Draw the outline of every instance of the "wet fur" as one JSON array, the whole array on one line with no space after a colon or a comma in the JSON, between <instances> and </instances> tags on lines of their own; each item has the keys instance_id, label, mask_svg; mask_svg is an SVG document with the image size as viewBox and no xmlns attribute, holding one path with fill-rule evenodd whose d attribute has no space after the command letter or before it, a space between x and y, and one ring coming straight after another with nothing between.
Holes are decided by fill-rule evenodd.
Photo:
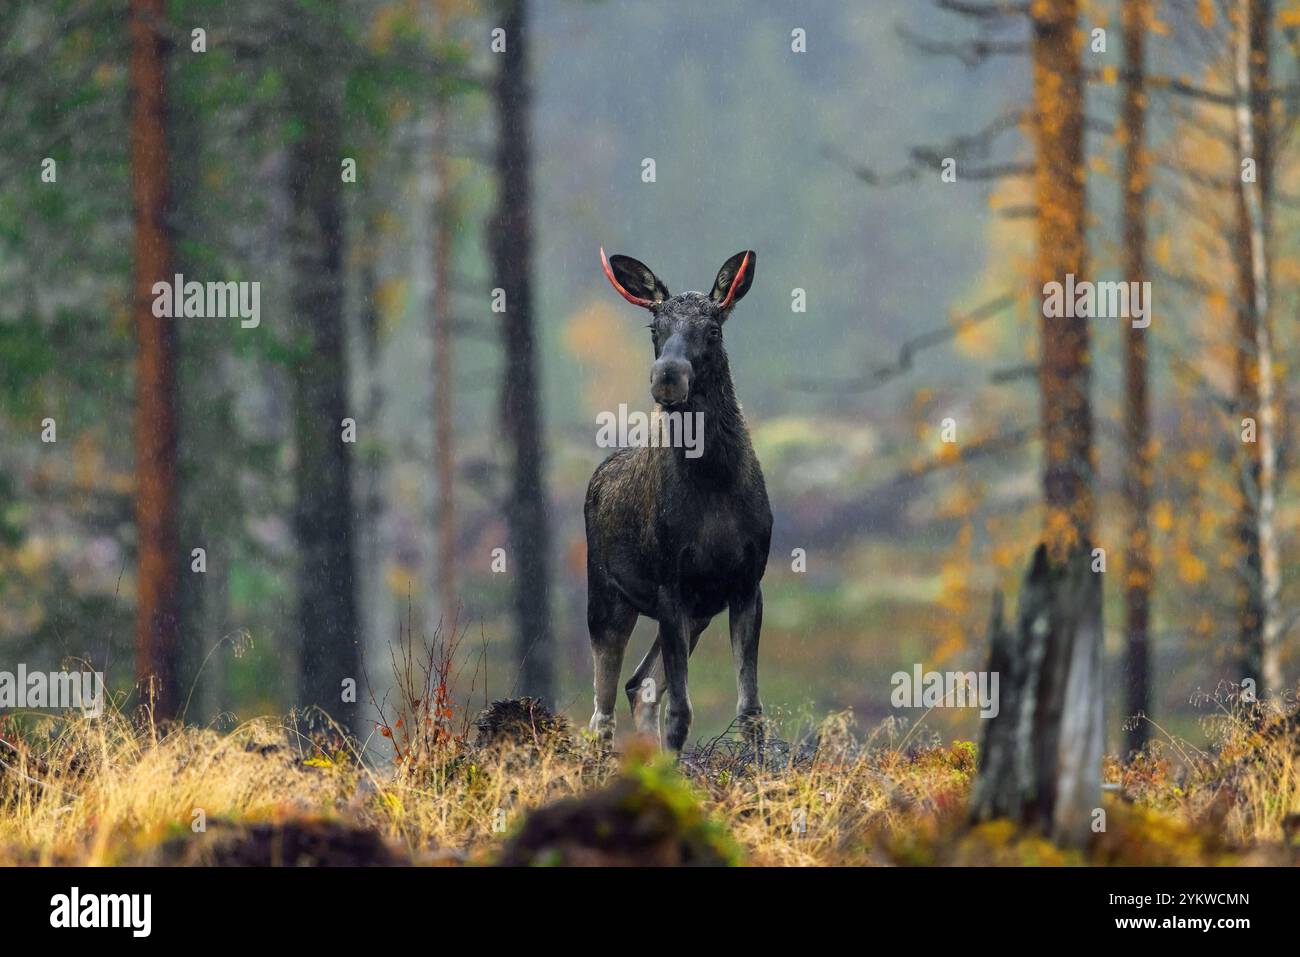
<instances>
[{"instance_id":1,"label":"wet fur","mask_svg":"<svg viewBox=\"0 0 1300 957\"><path fill-rule=\"evenodd\" d=\"M726 608L732 612L733 641L738 657L752 653L752 693L742 692L742 718L758 715L756 668L758 628L761 621L761 581L768 560L772 518L763 476L735 392L723 342L695 340L725 320L714 301L700 293L687 293L656 305L656 358L666 334L676 331L704 350L693 357L689 397L670 411L703 414L703 455L692 460L680 447L638 447L616 451L597 468L589 484L584 508L588 548L588 620L597 672L597 707L591 728L612 734L613 712L602 705L602 673L621 663L624 646L639 614L660 622L660 646L668 629L675 655L688 654L707 622ZM689 722L689 702L669 699L669 746L679 750ZM689 629L689 648L680 649L679 626ZM639 677L626 688L634 704ZM665 650L665 666L677 660ZM685 690L683 658L681 686Z\"/></svg>"}]
</instances>

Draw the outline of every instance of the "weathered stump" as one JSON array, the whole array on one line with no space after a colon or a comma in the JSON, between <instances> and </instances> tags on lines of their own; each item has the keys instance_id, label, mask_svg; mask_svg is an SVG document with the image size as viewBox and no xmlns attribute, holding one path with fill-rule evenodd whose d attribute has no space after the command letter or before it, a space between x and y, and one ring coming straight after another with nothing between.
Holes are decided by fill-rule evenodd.
<instances>
[{"instance_id":1,"label":"weathered stump","mask_svg":"<svg viewBox=\"0 0 1300 957\"><path fill-rule=\"evenodd\" d=\"M991 619L989 670L999 673L999 713L985 724L970 812L975 822L1003 816L1040 829L1061 844L1079 846L1089 838L1095 808L1099 807L1103 728L1101 573L1093 572L1090 548L1076 548L1064 562L1053 562L1042 544L1034 554L1021 591L1019 615L1013 630L1004 628L1001 594L995 594Z\"/></svg>"}]
</instances>

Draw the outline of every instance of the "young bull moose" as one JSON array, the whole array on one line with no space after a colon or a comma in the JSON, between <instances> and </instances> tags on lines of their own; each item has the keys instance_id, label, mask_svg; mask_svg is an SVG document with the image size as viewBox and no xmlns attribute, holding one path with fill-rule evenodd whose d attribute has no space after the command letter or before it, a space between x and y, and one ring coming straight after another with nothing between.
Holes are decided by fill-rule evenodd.
<instances>
[{"instance_id":1,"label":"young bull moose","mask_svg":"<svg viewBox=\"0 0 1300 957\"><path fill-rule=\"evenodd\" d=\"M639 614L658 621L658 637L625 686L638 731L655 732L661 688L664 692L664 739L669 749L681 751L692 719L687 687L687 663L701 633L715 615L727 608L738 689L737 713L741 728L754 743L762 743L757 667L762 611L761 581L768 559L772 518L763 478L735 392L722 336L723 325L752 284L756 259L753 250L736 254L721 267L710 293L688 292L673 296L645 264L625 256L606 257L600 250L605 274L622 298L650 311L654 359L650 372L650 390L658 412L702 413L703 449L651 445L618 450L597 467L590 482L584 508L588 551L588 623L594 663L595 710L589 728L603 739L612 739L617 691L625 649Z\"/></svg>"}]
</instances>

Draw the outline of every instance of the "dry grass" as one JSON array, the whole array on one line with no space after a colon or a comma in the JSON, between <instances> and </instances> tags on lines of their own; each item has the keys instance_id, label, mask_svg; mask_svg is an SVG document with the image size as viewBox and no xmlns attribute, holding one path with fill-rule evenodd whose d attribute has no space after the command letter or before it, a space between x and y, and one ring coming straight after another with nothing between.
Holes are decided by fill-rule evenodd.
<instances>
[{"instance_id":1,"label":"dry grass","mask_svg":"<svg viewBox=\"0 0 1300 957\"><path fill-rule=\"evenodd\" d=\"M339 821L373 830L415 861L488 863L530 808L600 787L620 773L620 761L600 754L583 738L477 747L463 734L427 737L419 760L387 761L361 757L361 747L326 726L311 731L296 721L250 721L225 734L196 727L161 727L111 711L102 717L41 718L7 726L0 762L0 864L111 864L142 860L162 841L191 837L199 813L208 822ZM1126 767L1111 762L1107 775L1123 778L1123 795L1107 797L1108 828L1086 853L1064 852L1001 821L967 829L962 814L976 763L975 745L899 747L888 727L863 740L846 714L827 719L806 745L760 769L736 742L723 741L687 756L680 771L708 818L730 835L746 863L761 865L872 864L1240 863L1293 861L1300 810L1300 742L1295 715L1268 714L1233 703L1217 712L1215 751L1200 753L1169 739ZM663 769L662 758L633 743L621 764Z\"/></svg>"},{"instance_id":2,"label":"dry grass","mask_svg":"<svg viewBox=\"0 0 1300 957\"><path fill-rule=\"evenodd\" d=\"M1156 864L1296 863L1300 858L1300 714L1289 700L1261 708L1225 694L1204 698L1211 748L1203 751L1156 728L1157 742L1127 765L1108 759L1105 778L1123 785L1105 796L1106 826L1085 851L1064 851L1003 821L967 827L964 810L978 761L973 742L918 743L918 728L889 722L864 735L849 714L834 715L803 731L772 722L795 745L782 745L774 732L760 757L729 736L687 753L677 767L643 741L624 741L622 757L611 756L525 700L497 708L476 726L448 689L465 686L454 631L419 646L404 635L392 652L394 691L370 704L380 719L365 742L346 736L323 715L252 720L227 731L152 722L148 713L0 718L0 864L97 864L248 861L253 838L273 844L271 859L354 860L381 851L417 863L492 863L533 808L601 789L621 776L621 793L651 794L659 821L681 821L724 859L759 865L965 864ZM213 836L245 840L238 853L210 853Z\"/></svg>"}]
</instances>

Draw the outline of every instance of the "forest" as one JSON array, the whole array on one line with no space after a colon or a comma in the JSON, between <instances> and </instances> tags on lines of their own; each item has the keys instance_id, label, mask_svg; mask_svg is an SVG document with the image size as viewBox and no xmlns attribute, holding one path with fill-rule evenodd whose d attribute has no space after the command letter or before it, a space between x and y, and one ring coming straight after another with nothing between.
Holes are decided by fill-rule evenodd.
<instances>
[{"instance_id":1,"label":"forest","mask_svg":"<svg viewBox=\"0 0 1300 957\"><path fill-rule=\"evenodd\" d=\"M0 864L1000 864L1294 864L1300 862L1300 609L1295 441L1300 252L1290 238L1300 200L1300 3L1293 0L717 0L17 0L0 19L0 801ZM642 606L630 611L629 661L602 665L599 582L701 490L672 486L632 516L592 506L593 471L666 399L667 325L688 308L717 321L705 345L689 339L694 403L719 353L739 404L723 425L744 435L770 506L770 541L710 506L687 522L685 559L760 560L758 610L712 608L680 652ZM727 473L710 405L684 456ZM617 685L615 719L602 711L602 668Z\"/></svg>"}]
</instances>

